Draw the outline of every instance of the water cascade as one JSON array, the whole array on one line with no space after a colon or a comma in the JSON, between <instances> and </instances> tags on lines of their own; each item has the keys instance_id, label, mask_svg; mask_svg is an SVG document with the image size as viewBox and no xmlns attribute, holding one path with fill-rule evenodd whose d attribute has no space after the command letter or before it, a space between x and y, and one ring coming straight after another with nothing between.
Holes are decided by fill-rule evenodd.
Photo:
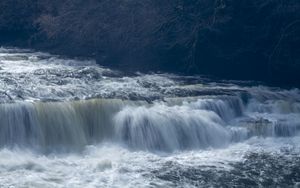
<instances>
[{"instance_id":1,"label":"water cascade","mask_svg":"<svg viewBox=\"0 0 300 188\"><path fill-rule=\"evenodd\" d=\"M251 168L246 173L252 173L257 161L264 160L265 151L269 158L267 162L276 161L273 165L282 164L297 165L289 160L298 155L300 151L298 142L300 137L300 91L296 89L286 89L266 87L254 82L230 82L199 77L187 77L170 74L143 74L139 73L128 75L99 66L93 61L84 61L64 59L48 54L26 50L0 48L0 174L5 173L8 178L0 179L0 184L7 187L16 185L9 178L22 174L24 169L29 175L19 182L22 186L42 187L53 187L65 185L74 187L91 186L106 186L121 185L125 182L133 182L132 186L151 186L151 178L167 187L177 185L181 182L183 186L202 185L196 183L188 178L210 174L222 174L224 168L233 169L241 168L240 164L245 158ZM181 178L188 174L185 179L177 181L175 172L182 173ZM197 169L191 168L198 165L205 167ZM111 181L116 173L119 179ZM68 176L70 180L59 178ZM32 177L37 184L32 185ZM205 173L198 169L206 169ZM253 155L256 160L252 160Z\"/></svg>"}]
</instances>

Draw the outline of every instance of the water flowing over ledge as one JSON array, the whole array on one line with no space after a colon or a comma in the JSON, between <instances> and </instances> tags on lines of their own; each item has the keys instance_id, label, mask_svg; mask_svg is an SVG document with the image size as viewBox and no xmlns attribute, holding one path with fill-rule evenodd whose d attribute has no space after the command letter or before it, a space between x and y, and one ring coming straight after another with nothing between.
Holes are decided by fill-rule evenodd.
<instances>
[{"instance_id":1,"label":"water flowing over ledge","mask_svg":"<svg viewBox=\"0 0 300 188\"><path fill-rule=\"evenodd\" d=\"M117 143L133 149L157 151L170 151L196 149L227 146L231 143L242 141L254 136L272 137L297 135L300 127L300 90L283 90L258 86L253 87L224 83L217 83L197 77L183 77L161 74L124 76L120 73L99 67L93 61L82 61L61 59L47 54L15 49L0 49L1 75L2 103L0 107L0 147L27 147L47 152L80 150L88 145L109 142Z\"/></svg>"},{"instance_id":2,"label":"water flowing over ledge","mask_svg":"<svg viewBox=\"0 0 300 188\"><path fill-rule=\"evenodd\" d=\"M92 61L73 60L65 59L48 54L26 50L0 48L0 175L7 178L0 179L0 185L7 187L13 186L34 187L82 187L88 185L92 187L106 186L122 186L131 182L129 187L200 187L206 185L219 187L225 185L237 186L266 185L291 186L300 181L299 163L300 113L300 89L285 89L262 86L252 82L217 81L202 77L191 77L166 74L127 74L100 67ZM25 171L27 175L19 182L11 180L23 175ZM256 171L261 168L260 178L250 179L257 176ZM286 166L285 173L277 171ZM237 176L238 171L243 171L243 175ZM295 179L287 179L284 173ZM269 184L269 176L275 183ZM266 171L270 176L264 175Z\"/></svg>"},{"instance_id":3,"label":"water flowing over ledge","mask_svg":"<svg viewBox=\"0 0 300 188\"><path fill-rule=\"evenodd\" d=\"M253 136L272 137L297 135L300 128L299 103L290 104L279 102L263 105L255 101L250 100L249 104L244 104L240 98L231 96L220 99L189 99L183 98L171 99L164 102L156 102L151 104L139 101L125 101L117 99L98 99L69 102L24 102L0 104L0 143L2 147L28 147L43 151L65 151L80 150L88 145L109 142L121 144L133 149L156 151L171 151L213 147L224 147L233 142L238 142L248 139Z\"/></svg>"}]
</instances>

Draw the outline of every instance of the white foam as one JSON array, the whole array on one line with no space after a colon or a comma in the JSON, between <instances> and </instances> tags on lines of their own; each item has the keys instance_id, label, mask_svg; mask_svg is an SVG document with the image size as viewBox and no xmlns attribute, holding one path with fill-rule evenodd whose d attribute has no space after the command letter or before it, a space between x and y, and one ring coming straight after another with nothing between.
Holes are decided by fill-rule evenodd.
<instances>
[{"instance_id":1,"label":"white foam","mask_svg":"<svg viewBox=\"0 0 300 188\"><path fill-rule=\"evenodd\" d=\"M152 172L167 164L182 165L184 169L192 167L207 168L214 167L218 169L230 170L233 163L241 162L248 153L266 153L276 155L288 150L299 155L300 105L300 93L298 89L286 90L261 86L253 87L222 83L214 83L202 80L201 77L187 77L165 74L138 74L126 77L122 73L98 66L94 61L86 61L65 59L47 54L25 50L0 48L0 187L125 187L173 187L172 183L157 179L153 180Z\"/></svg>"},{"instance_id":2,"label":"white foam","mask_svg":"<svg viewBox=\"0 0 300 188\"><path fill-rule=\"evenodd\" d=\"M159 169L165 164L170 162L181 165L186 168L197 167L204 169L214 167L221 170L231 170L232 164L243 161L245 156L250 152L254 152L258 153L262 152L277 155L281 153L283 148L293 149L294 152L299 152L299 145L300 137L292 138L270 139L254 138L244 143L235 144L225 149L211 149L199 151L181 152L170 154L155 154L147 152L134 152L115 145L89 146L82 154L54 154L46 156L23 150L12 150L2 149L0 152L0 186L5 187L79 187L147 187L154 183L169 187L170 182L166 182L151 178L151 171Z\"/></svg>"}]
</instances>

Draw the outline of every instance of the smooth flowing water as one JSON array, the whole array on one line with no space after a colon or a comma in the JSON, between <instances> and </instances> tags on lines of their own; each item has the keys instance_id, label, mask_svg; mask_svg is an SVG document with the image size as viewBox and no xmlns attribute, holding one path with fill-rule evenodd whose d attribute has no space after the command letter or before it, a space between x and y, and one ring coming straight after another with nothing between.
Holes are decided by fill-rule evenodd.
<instances>
[{"instance_id":1,"label":"smooth flowing water","mask_svg":"<svg viewBox=\"0 0 300 188\"><path fill-rule=\"evenodd\" d=\"M297 88L288 90L261 86L252 82L217 81L202 77L191 77L166 74L145 74L137 73L129 75L98 66L94 61L65 59L49 54L17 49L0 48L0 187L166 187L296 187L300 185L300 92Z\"/></svg>"}]
</instances>

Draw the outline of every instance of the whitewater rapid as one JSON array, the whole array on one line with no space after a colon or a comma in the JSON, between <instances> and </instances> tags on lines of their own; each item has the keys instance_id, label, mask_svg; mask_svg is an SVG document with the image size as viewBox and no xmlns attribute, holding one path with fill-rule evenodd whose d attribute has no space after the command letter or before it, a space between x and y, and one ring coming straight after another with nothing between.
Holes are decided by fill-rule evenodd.
<instances>
[{"instance_id":1,"label":"whitewater rapid","mask_svg":"<svg viewBox=\"0 0 300 188\"><path fill-rule=\"evenodd\" d=\"M102 67L91 60L72 60L44 53L10 48L0 48L0 187L7 187L200 187L236 186L241 187L258 186L297 186L300 181L300 145L300 89L286 89L266 87L258 83L215 80L203 77L182 76L169 74L144 74L140 73L128 74ZM285 171L277 170L286 167Z\"/></svg>"}]
</instances>

